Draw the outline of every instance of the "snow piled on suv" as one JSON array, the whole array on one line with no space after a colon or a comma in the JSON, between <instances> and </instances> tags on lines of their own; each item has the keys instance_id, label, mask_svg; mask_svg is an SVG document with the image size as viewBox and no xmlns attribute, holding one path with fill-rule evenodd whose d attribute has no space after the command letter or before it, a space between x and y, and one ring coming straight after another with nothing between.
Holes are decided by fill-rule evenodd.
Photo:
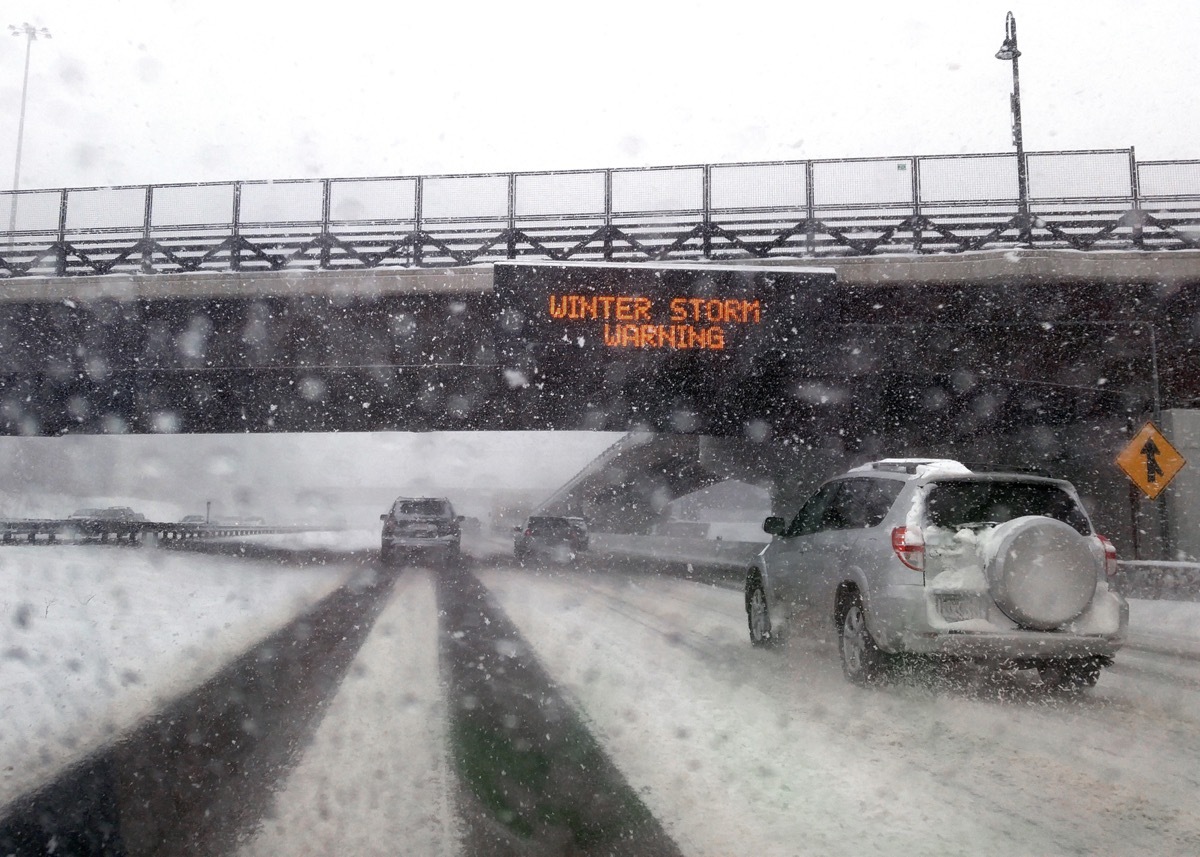
<instances>
[{"instance_id":1,"label":"snow piled on suv","mask_svg":"<svg viewBox=\"0 0 1200 857\"><path fill-rule=\"evenodd\" d=\"M871 683L901 656L977 661L1018 668L1037 668L1044 685L1055 688L1091 687L1122 644L1128 622L1128 605L1107 583L1117 567L1112 542L1095 532L1073 486L1066 481L1019 473L973 471L957 461L936 459L887 459L860 466L824 483L790 520L768 517L763 528L775 537L747 571L745 602L752 644L764 646L777 642L788 628L820 632L833 622L845 675L855 683Z\"/></svg>"}]
</instances>

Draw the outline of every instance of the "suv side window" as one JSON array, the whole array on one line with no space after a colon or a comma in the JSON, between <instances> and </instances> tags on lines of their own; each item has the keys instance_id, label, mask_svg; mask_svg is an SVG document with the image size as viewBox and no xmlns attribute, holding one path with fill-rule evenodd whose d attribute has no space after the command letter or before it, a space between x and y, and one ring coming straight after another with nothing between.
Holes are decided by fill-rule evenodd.
<instances>
[{"instance_id":1,"label":"suv side window","mask_svg":"<svg viewBox=\"0 0 1200 857\"><path fill-rule=\"evenodd\" d=\"M824 486L803 505L784 534L785 537L792 537L814 533L823 528L822 521L826 510L841 484L839 481Z\"/></svg>"},{"instance_id":2,"label":"suv side window","mask_svg":"<svg viewBox=\"0 0 1200 857\"><path fill-rule=\"evenodd\" d=\"M884 518L902 489L904 484L898 480L891 480L859 477L841 481L841 489L823 514L821 529L859 529L877 526Z\"/></svg>"},{"instance_id":3,"label":"suv side window","mask_svg":"<svg viewBox=\"0 0 1200 857\"><path fill-rule=\"evenodd\" d=\"M867 480L855 478L840 482L841 488L826 509L822 519L820 530L828 530L855 529L864 526L862 505L864 484Z\"/></svg>"},{"instance_id":4,"label":"suv side window","mask_svg":"<svg viewBox=\"0 0 1200 857\"><path fill-rule=\"evenodd\" d=\"M869 528L877 526L882 522L894 504L904 487L904 482L899 480L885 479L864 479L862 489L860 525L865 528Z\"/></svg>"}]
</instances>

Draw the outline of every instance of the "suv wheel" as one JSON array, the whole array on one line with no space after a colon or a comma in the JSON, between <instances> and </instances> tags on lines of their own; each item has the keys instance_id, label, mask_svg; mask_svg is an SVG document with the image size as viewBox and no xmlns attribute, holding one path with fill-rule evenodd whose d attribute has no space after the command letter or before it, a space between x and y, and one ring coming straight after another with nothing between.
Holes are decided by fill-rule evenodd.
<instances>
[{"instance_id":1,"label":"suv wheel","mask_svg":"<svg viewBox=\"0 0 1200 857\"><path fill-rule=\"evenodd\" d=\"M873 684L883 677L886 664L886 654L879 649L868 630L861 598L858 594L854 592L845 604L839 625L839 647L844 674L850 682L860 685Z\"/></svg>"},{"instance_id":2,"label":"suv wheel","mask_svg":"<svg viewBox=\"0 0 1200 857\"><path fill-rule=\"evenodd\" d=\"M770 615L765 593L761 581L755 579L749 584L746 599L746 607L750 639L753 646L758 647L767 647L773 645L776 641L772 634Z\"/></svg>"}]
</instances>

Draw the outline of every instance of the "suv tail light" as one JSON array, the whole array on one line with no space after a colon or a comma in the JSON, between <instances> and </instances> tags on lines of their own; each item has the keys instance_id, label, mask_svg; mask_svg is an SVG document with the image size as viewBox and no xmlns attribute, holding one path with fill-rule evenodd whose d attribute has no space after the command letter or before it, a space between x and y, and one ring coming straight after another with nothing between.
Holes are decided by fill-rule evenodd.
<instances>
[{"instance_id":1,"label":"suv tail light","mask_svg":"<svg viewBox=\"0 0 1200 857\"><path fill-rule=\"evenodd\" d=\"M1117 553L1115 547L1109 539L1102 535L1096 535L1104 551L1104 569L1107 578L1111 579L1118 572L1117 557Z\"/></svg>"},{"instance_id":2,"label":"suv tail light","mask_svg":"<svg viewBox=\"0 0 1200 857\"><path fill-rule=\"evenodd\" d=\"M901 526L893 529L891 536L892 547L897 556L906 567L919 571L924 571L925 549L922 533L919 528Z\"/></svg>"}]
</instances>

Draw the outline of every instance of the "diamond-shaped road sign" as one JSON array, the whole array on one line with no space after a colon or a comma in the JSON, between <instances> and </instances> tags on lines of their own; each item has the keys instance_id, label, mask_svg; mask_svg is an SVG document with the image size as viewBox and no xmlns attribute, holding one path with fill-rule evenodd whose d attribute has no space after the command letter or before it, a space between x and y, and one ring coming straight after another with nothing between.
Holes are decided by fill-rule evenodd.
<instances>
[{"instance_id":1,"label":"diamond-shaped road sign","mask_svg":"<svg viewBox=\"0 0 1200 857\"><path fill-rule=\"evenodd\" d=\"M1151 499L1155 499L1185 465L1186 461L1152 422L1147 422L1116 458L1116 463L1127 475L1133 483Z\"/></svg>"}]
</instances>

